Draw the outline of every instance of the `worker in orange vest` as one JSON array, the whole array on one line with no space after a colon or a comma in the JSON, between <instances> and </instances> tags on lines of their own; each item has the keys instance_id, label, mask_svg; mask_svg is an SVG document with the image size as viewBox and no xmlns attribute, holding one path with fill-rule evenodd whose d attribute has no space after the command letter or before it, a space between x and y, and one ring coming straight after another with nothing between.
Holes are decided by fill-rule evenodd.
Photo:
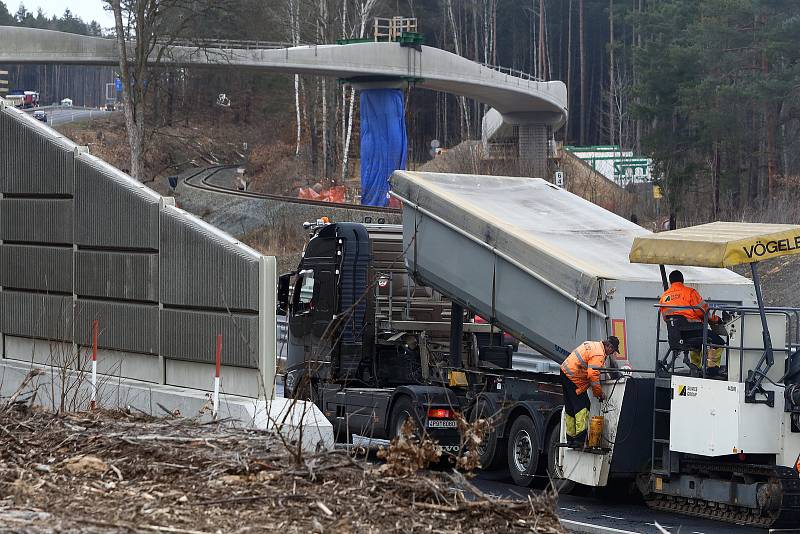
<instances>
[{"instance_id":1,"label":"worker in orange vest","mask_svg":"<svg viewBox=\"0 0 800 534\"><path fill-rule=\"evenodd\" d=\"M591 387L593 395L601 401L605 399L600 383L600 371L597 369L605 366L606 357L619 352L619 339L611 335L606 341L586 341L576 348L564 361L561 366L561 379L564 398L565 421L567 441L568 446L575 448L583 448L586 440L589 415L590 401L587 392Z\"/></svg>"},{"instance_id":2,"label":"worker in orange vest","mask_svg":"<svg viewBox=\"0 0 800 534\"><path fill-rule=\"evenodd\" d=\"M703 323L705 317L708 313L709 307L697 290L688 286L684 285L684 278L682 272L674 269L669 276L670 287L661 296L659 304L666 307L661 307L661 313L663 317L678 315L685 317L690 323ZM721 362L722 348L725 344L724 338L711 330L707 331L707 341L709 345L708 354L708 367L713 374L717 372ZM690 360L696 367L701 367L701 352L693 349L690 353ZM719 319L715 314L709 317L709 324L719 323ZM702 337L702 330L698 330L698 337ZM695 307L682 309L678 308L688 306ZM668 307L670 305L676 308Z\"/></svg>"}]
</instances>

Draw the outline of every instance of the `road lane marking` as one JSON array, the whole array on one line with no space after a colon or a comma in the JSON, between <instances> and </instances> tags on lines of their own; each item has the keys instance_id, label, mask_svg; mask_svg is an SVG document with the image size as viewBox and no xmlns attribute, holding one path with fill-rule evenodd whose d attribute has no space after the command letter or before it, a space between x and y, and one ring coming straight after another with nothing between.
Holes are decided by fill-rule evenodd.
<instances>
[{"instance_id":1,"label":"road lane marking","mask_svg":"<svg viewBox=\"0 0 800 534\"><path fill-rule=\"evenodd\" d=\"M561 524L569 531L587 534L640 534L633 531L628 531L600 525L581 522L572 520L560 519Z\"/></svg>"},{"instance_id":2,"label":"road lane marking","mask_svg":"<svg viewBox=\"0 0 800 534\"><path fill-rule=\"evenodd\" d=\"M601 513L601 517L603 517L618 520L625 520L625 518L621 517L614 516L602 514Z\"/></svg>"},{"instance_id":3,"label":"road lane marking","mask_svg":"<svg viewBox=\"0 0 800 534\"><path fill-rule=\"evenodd\" d=\"M578 509L569 508L565 507L560 507L561 510L564 510L574 512L578 512Z\"/></svg>"},{"instance_id":4,"label":"road lane marking","mask_svg":"<svg viewBox=\"0 0 800 534\"><path fill-rule=\"evenodd\" d=\"M519 493L512 489L509 489L509 493L511 493L524 500L528 500L526 496Z\"/></svg>"}]
</instances>

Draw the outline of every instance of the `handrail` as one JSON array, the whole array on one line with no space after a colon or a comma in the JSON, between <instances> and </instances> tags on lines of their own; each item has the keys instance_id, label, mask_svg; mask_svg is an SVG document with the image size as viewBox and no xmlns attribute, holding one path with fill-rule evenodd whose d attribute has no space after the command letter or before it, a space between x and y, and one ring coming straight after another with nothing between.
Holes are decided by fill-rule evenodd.
<instances>
[{"instance_id":1,"label":"handrail","mask_svg":"<svg viewBox=\"0 0 800 534\"><path fill-rule=\"evenodd\" d=\"M308 43L295 43L279 41L241 40L215 39L209 38L178 38L174 39L159 39L155 42L160 45L205 48L238 49L250 50L251 49L278 49L289 48L299 46L308 46Z\"/></svg>"},{"instance_id":2,"label":"handrail","mask_svg":"<svg viewBox=\"0 0 800 534\"><path fill-rule=\"evenodd\" d=\"M541 78L520 70L487 63L480 63L481 66L486 67L493 70L519 78L530 81L542 82L546 81Z\"/></svg>"},{"instance_id":3,"label":"handrail","mask_svg":"<svg viewBox=\"0 0 800 534\"><path fill-rule=\"evenodd\" d=\"M763 311L756 307L709 303L708 310L704 310L697 306L679 306L659 303L652 306L659 309L659 318L657 326L657 343L656 357L657 361L661 361L659 345L669 341L661 338L660 329L662 316L661 309L668 308L680 310L693 309L702 311L704 315L704 320L696 323L702 326L703 331L702 342L702 347L706 348L710 313L716 311L724 311L737 312L742 322L742 328L747 317L752 316ZM763 312L774 315L782 315L786 318L787 326L786 338L784 342L784 347L772 347L773 351L789 354L800 347L800 308L786 307L764 307ZM730 346L729 341L719 347L726 349L726 361L730 361L730 350L739 352L739 383L744 380L744 352L749 351L759 351L765 349L761 347L749 347L744 345L744 339L741 335L739 347ZM703 358L703 370L704 376L706 371L706 359ZM664 362L672 350L668 350ZM764 375L756 370L751 370Z\"/></svg>"}]
</instances>

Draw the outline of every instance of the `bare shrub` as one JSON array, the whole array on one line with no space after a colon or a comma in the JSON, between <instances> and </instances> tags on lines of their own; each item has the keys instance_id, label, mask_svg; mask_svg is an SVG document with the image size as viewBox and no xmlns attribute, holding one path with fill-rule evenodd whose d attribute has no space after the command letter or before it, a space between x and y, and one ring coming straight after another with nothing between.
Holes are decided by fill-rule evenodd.
<instances>
[{"instance_id":1,"label":"bare shrub","mask_svg":"<svg viewBox=\"0 0 800 534\"><path fill-rule=\"evenodd\" d=\"M419 470L427 468L430 464L438 462L441 457L441 449L427 435L417 436L416 424L409 418L404 423L398 436L393 439L387 448L381 448L377 453L379 458L386 461L376 470L380 473L389 476L409 476L414 474Z\"/></svg>"},{"instance_id":2,"label":"bare shrub","mask_svg":"<svg viewBox=\"0 0 800 534\"><path fill-rule=\"evenodd\" d=\"M457 425L460 437L460 453L456 460L456 468L466 472L472 472L481 467L480 455L477 449L492 429L492 425L490 419L480 418L470 422L461 413L457 413L456 417Z\"/></svg>"}]
</instances>

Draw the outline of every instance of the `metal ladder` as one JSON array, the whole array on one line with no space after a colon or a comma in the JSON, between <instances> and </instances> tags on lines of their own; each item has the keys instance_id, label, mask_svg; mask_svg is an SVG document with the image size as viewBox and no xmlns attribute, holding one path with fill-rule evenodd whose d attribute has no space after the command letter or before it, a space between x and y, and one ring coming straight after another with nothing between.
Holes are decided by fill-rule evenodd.
<instances>
[{"instance_id":1,"label":"metal ladder","mask_svg":"<svg viewBox=\"0 0 800 534\"><path fill-rule=\"evenodd\" d=\"M651 454L652 462L651 473L669 477L672 471L672 460L669 447L670 409L672 394L671 376L662 377L657 374L654 381L654 405L652 449Z\"/></svg>"}]
</instances>

